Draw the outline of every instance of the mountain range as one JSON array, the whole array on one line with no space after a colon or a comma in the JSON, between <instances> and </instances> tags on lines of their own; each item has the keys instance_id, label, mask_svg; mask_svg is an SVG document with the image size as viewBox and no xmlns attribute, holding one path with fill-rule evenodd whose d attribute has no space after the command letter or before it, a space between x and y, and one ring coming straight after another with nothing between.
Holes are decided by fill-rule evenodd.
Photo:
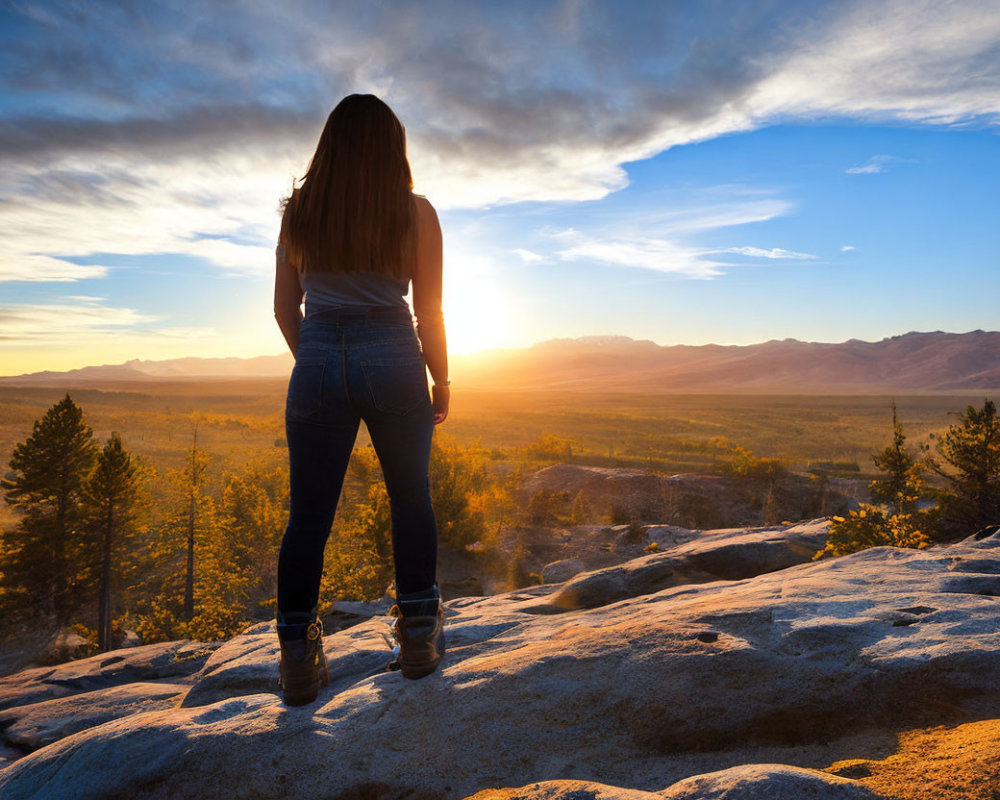
<instances>
[{"instance_id":1,"label":"mountain range","mask_svg":"<svg viewBox=\"0 0 1000 800\"><path fill-rule=\"evenodd\" d=\"M784 339L749 345L661 346L651 341L619 336L593 336L545 341L526 348L487 351L450 357L452 381L467 390L558 390L618 392L662 392L849 393L891 391L976 391L1000 388L1000 332L979 330L966 333L912 332L874 342L853 339L842 343L821 343ZM287 377L293 363L290 354L249 358L185 358L160 361L132 360L119 365L90 366L65 372L43 372L0 378L0 385L63 385L217 379Z\"/></svg>"}]
</instances>

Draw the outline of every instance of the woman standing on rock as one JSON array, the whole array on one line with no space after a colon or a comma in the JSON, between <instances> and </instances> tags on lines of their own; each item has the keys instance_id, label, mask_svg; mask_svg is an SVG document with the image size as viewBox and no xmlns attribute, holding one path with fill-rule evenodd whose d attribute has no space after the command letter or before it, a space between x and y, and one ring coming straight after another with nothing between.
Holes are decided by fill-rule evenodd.
<instances>
[{"instance_id":1,"label":"woman standing on rock","mask_svg":"<svg viewBox=\"0 0 1000 800\"><path fill-rule=\"evenodd\" d=\"M317 614L323 555L360 421L364 419L383 472L390 503L396 590L393 632L399 644L399 657L388 666L417 679L434 671L444 651L443 624L436 581L437 529L429 491L428 467L433 428L447 417L449 402L447 354L442 312L442 239L436 212L426 198L413 194L403 126L386 103L371 95L349 95L330 114L305 177L285 204L276 256L275 317L296 362L289 381L285 418L290 460L290 517L280 550L278 568L277 628L281 651L279 679L287 705L310 703L329 680L322 644L322 623ZM411 280L416 329L405 297ZM435 382L428 396L427 369ZM299 310L305 296L305 318Z\"/></svg>"}]
</instances>

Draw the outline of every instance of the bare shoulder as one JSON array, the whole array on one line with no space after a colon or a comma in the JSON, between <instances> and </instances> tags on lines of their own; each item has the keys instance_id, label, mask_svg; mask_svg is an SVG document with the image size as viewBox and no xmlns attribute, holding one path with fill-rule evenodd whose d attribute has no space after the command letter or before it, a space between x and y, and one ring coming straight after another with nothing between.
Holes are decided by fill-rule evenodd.
<instances>
[{"instance_id":1,"label":"bare shoulder","mask_svg":"<svg viewBox=\"0 0 1000 800\"><path fill-rule=\"evenodd\" d=\"M414 204L417 214L418 224L422 227L428 225L432 225L437 223L437 216L436 211L431 203L424 195L413 194Z\"/></svg>"}]
</instances>

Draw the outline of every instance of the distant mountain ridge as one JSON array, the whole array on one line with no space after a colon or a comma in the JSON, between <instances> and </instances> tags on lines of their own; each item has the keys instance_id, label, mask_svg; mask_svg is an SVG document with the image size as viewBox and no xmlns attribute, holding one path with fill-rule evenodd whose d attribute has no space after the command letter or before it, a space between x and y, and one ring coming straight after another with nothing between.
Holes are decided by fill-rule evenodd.
<instances>
[{"instance_id":1,"label":"distant mountain ridge","mask_svg":"<svg viewBox=\"0 0 1000 800\"><path fill-rule=\"evenodd\" d=\"M0 384L26 384L43 385L77 380L88 381L149 381L205 378L287 377L294 363L291 354L246 358L230 357L210 358L188 357L158 361L134 359L118 365L89 366L62 372L46 371L13 376L0 377Z\"/></svg>"},{"instance_id":2,"label":"distant mountain ridge","mask_svg":"<svg viewBox=\"0 0 1000 800\"><path fill-rule=\"evenodd\" d=\"M790 338L751 345L661 345L624 336L598 336L549 340L527 348L489 351L451 357L451 372L456 385L473 390L555 390L625 392L720 392L731 391L807 393L850 393L878 391L976 391L1000 388L1000 333L978 330L966 333L912 332L871 343L855 339L840 343L801 342ZM287 377L294 362L289 354L251 358L186 358L161 361L133 360L120 365L93 366L66 372L43 372L0 379L0 385L54 385L127 381L150 382L169 380Z\"/></svg>"},{"instance_id":3,"label":"distant mountain ridge","mask_svg":"<svg viewBox=\"0 0 1000 800\"><path fill-rule=\"evenodd\" d=\"M871 343L855 339L840 343L817 343L786 339L751 345L661 346L647 340L638 341L623 337L587 337L575 340L551 340L523 350L496 351L456 364L456 379L471 388L546 389L622 392L725 392L850 393L880 391L976 391L1000 388L1000 333L979 330L967 333L912 332Z\"/></svg>"}]
</instances>

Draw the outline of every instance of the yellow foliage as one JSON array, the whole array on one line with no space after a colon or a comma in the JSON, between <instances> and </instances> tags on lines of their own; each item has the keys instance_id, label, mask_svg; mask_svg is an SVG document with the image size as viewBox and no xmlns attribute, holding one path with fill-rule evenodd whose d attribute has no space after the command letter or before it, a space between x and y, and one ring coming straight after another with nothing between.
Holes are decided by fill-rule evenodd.
<instances>
[{"instance_id":1,"label":"yellow foliage","mask_svg":"<svg viewBox=\"0 0 1000 800\"><path fill-rule=\"evenodd\" d=\"M920 512L887 515L882 509L876 506L862 504L859 509L850 511L848 517L832 517L830 532L825 547L815 555L814 559L830 556L839 556L878 546L888 546L921 549L929 545L929 539L918 527L923 520Z\"/></svg>"}]
</instances>

